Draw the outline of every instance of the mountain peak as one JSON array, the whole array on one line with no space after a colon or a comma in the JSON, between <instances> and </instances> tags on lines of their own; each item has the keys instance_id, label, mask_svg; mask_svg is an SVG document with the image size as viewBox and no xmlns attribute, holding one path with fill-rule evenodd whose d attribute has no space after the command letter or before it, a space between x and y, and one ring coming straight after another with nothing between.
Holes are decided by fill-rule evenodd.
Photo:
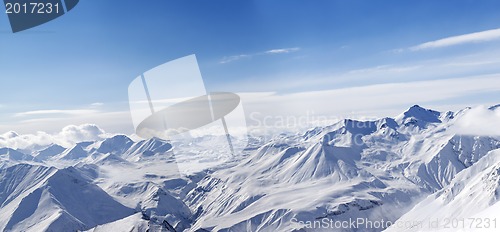
<instances>
[{"instance_id":1,"label":"mountain peak","mask_svg":"<svg viewBox=\"0 0 500 232\"><path fill-rule=\"evenodd\" d=\"M44 160L48 159L52 157L60 154L66 150L67 149L57 144L51 144L51 145L45 148L34 153L34 156L39 159Z\"/></svg>"},{"instance_id":2,"label":"mountain peak","mask_svg":"<svg viewBox=\"0 0 500 232\"><path fill-rule=\"evenodd\" d=\"M82 141L84 142L80 142L76 143L75 147L76 146L80 146L78 147L84 148L89 146L95 143L95 141Z\"/></svg>"},{"instance_id":3,"label":"mountain peak","mask_svg":"<svg viewBox=\"0 0 500 232\"><path fill-rule=\"evenodd\" d=\"M435 112L439 113L439 112L426 108L423 107L419 105L414 105L412 106L406 111L403 113L408 113L423 112L423 111L428 112Z\"/></svg>"},{"instance_id":4,"label":"mountain peak","mask_svg":"<svg viewBox=\"0 0 500 232\"><path fill-rule=\"evenodd\" d=\"M127 151L125 151L124 156L129 158L132 156L136 156L134 157L139 158L143 156L152 156L155 154L164 153L172 149L172 146L168 141L154 137L149 139L140 141L136 143L133 143Z\"/></svg>"},{"instance_id":5,"label":"mountain peak","mask_svg":"<svg viewBox=\"0 0 500 232\"><path fill-rule=\"evenodd\" d=\"M500 104L497 104L488 108L490 110L495 110L500 108Z\"/></svg>"},{"instance_id":6,"label":"mountain peak","mask_svg":"<svg viewBox=\"0 0 500 232\"><path fill-rule=\"evenodd\" d=\"M397 122L392 118L386 117L379 120L377 120L377 128L380 129L388 127L389 128L396 130L398 126Z\"/></svg>"},{"instance_id":7,"label":"mountain peak","mask_svg":"<svg viewBox=\"0 0 500 232\"><path fill-rule=\"evenodd\" d=\"M8 131L10 132L7 132L1 135L0 136L1 137L9 139L10 138L14 138L19 136L16 132L12 131Z\"/></svg>"},{"instance_id":8,"label":"mountain peak","mask_svg":"<svg viewBox=\"0 0 500 232\"><path fill-rule=\"evenodd\" d=\"M60 160L61 159L70 160L75 160L87 157L87 151L85 151L84 147L85 144L78 143L71 148L67 149L59 155Z\"/></svg>"},{"instance_id":9,"label":"mountain peak","mask_svg":"<svg viewBox=\"0 0 500 232\"><path fill-rule=\"evenodd\" d=\"M117 134L119 135L115 135L107 139L108 140L121 140L132 141L128 136L121 134Z\"/></svg>"},{"instance_id":10,"label":"mountain peak","mask_svg":"<svg viewBox=\"0 0 500 232\"><path fill-rule=\"evenodd\" d=\"M406 111L402 114L397 117L396 116L396 120L399 124L403 124L407 126L411 125L415 125L419 127L425 127L429 123L439 123L443 122L440 119L441 114L440 112L429 109L424 108L418 105L414 105L411 107Z\"/></svg>"},{"instance_id":11,"label":"mountain peak","mask_svg":"<svg viewBox=\"0 0 500 232\"><path fill-rule=\"evenodd\" d=\"M9 148L0 148L0 157L1 157L14 161L32 161L36 159L33 156L25 154L19 151Z\"/></svg>"},{"instance_id":12,"label":"mountain peak","mask_svg":"<svg viewBox=\"0 0 500 232\"><path fill-rule=\"evenodd\" d=\"M134 142L128 137L125 135L116 135L114 136L106 139L101 142L97 151L104 154L108 153L119 154L123 153L124 152L133 145Z\"/></svg>"},{"instance_id":13,"label":"mountain peak","mask_svg":"<svg viewBox=\"0 0 500 232\"><path fill-rule=\"evenodd\" d=\"M146 140L146 141L151 142L158 142L165 143L169 143L169 141L167 141L167 140L156 137L152 137L152 138Z\"/></svg>"}]
</instances>

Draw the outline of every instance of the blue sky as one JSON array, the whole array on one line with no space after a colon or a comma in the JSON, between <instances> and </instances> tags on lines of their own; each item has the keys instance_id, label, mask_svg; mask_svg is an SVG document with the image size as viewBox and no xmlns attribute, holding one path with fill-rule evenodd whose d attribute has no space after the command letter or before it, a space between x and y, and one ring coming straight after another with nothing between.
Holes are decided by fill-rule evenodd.
<instances>
[{"instance_id":1,"label":"blue sky","mask_svg":"<svg viewBox=\"0 0 500 232\"><path fill-rule=\"evenodd\" d=\"M167 1L160 0L142 1L111 1L85 0L69 13L44 25L16 34L11 33L6 14L0 14L0 77L2 89L0 93L0 132L13 130L28 133L39 130L56 131L68 123L97 123L108 131L130 133L132 126L128 115L127 90L129 83L141 73L167 61L195 53L207 88L212 91L255 92L271 92L270 97L287 96L300 93L346 89L365 86L390 88L390 83L408 83L448 79L450 83L469 83L465 81L453 81L454 78L467 78L500 73L500 35L500 2L496 1L357 1ZM377 115L394 113L416 103L437 107L441 110L455 109L464 105L489 104L498 101L497 77L479 78L484 84L468 90L434 98L379 105L367 101L366 106L372 106L367 114ZM350 112L361 111L367 108L360 104L358 108L344 108ZM463 88L451 84L449 88ZM489 87L484 81L492 81Z\"/></svg>"}]
</instances>

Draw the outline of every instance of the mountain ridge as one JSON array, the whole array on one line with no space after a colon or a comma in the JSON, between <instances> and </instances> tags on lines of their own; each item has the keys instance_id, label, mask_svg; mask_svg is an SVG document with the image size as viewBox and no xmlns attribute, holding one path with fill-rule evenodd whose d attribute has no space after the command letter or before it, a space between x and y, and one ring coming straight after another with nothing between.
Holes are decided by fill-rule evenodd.
<instances>
[{"instance_id":1,"label":"mountain ridge","mask_svg":"<svg viewBox=\"0 0 500 232\"><path fill-rule=\"evenodd\" d=\"M420 201L445 191L461 181L457 179L498 153L500 146L500 137L457 134L452 128L458 120L471 109L466 109L456 112L439 112L415 105L394 118L388 117L372 120L345 119L327 126L313 128L302 133L283 133L264 141L252 137L252 149L245 149L243 154L234 157L230 162L211 166L200 154L206 154L202 147L154 138L135 142L126 135L117 135L98 141L79 142L67 149L54 143L30 152L0 147L0 230L48 231L52 229L102 231L122 228L127 230L144 229L170 231L193 231L202 230L237 231L241 230L264 231L300 231L307 228L302 224L291 221L347 220L353 218L396 221L417 210ZM96 202L121 208L120 213L104 208L108 215L97 216L85 210L73 211L85 205L97 208ZM201 166L201 171L181 175L177 163L189 166ZM220 138L213 136L197 140L214 145ZM485 198L481 205L494 205L498 198ZM76 204L83 199L89 199L86 204ZM482 207L487 211L494 208ZM483 172L472 172L477 175Z\"/></svg>"}]
</instances>

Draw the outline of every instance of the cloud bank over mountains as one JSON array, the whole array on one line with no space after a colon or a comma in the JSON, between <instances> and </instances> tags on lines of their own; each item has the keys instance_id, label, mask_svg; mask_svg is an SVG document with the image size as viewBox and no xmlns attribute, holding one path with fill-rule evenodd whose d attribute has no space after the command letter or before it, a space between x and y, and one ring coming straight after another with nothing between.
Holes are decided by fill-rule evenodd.
<instances>
[{"instance_id":1,"label":"cloud bank over mountains","mask_svg":"<svg viewBox=\"0 0 500 232\"><path fill-rule=\"evenodd\" d=\"M28 134L20 135L13 131L7 132L0 135L0 146L5 147L9 147L15 149L24 149L34 144L45 146L52 144L58 144L67 147L69 147L79 142L88 141L94 141L101 140L112 135L110 135L96 125L92 124L84 124L82 125L69 125L65 127L59 132L54 134L50 134L45 132L38 132L34 134Z\"/></svg>"},{"instance_id":2,"label":"cloud bank over mountains","mask_svg":"<svg viewBox=\"0 0 500 232\"><path fill-rule=\"evenodd\" d=\"M500 127L500 105L495 105L497 106L489 107L481 106L475 107L465 112L463 116L458 119L455 125L454 129L457 134L469 135L494 136L500 136L500 131L498 130Z\"/></svg>"}]
</instances>

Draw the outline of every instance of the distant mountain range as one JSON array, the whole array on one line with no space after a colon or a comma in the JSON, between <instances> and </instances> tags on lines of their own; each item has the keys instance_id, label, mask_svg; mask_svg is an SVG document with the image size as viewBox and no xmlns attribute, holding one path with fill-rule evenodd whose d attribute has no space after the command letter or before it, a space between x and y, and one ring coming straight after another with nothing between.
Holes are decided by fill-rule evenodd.
<instances>
[{"instance_id":1,"label":"distant mountain range","mask_svg":"<svg viewBox=\"0 0 500 232\"><path fill-rule=\"evenodd\" d=\"M98 141L80 142L69 148L54 144L47 146L29 146L34 149L17 150L10 148L0 148L0 231L332 231L420 231L419 226L396 227L408 221L418 221L426 225L434 219L479 217L495 217L500 197L500 137L491 136L461 135L452 129L456 123L469 109L456 112L439 112L415 105L396 117L367 121L346 119L329 126L312 128L302 133L281 135L257 144L227 161L227 154L217 154L212 158L203 157L209 153L202 146L174 143L156 138L135 142L124 134ZM360 218L366 220L391 222L376 228L352 227L345 228L313 227L314 222L341 222ZM178 165L192 167L194 171L184 176ZM204 138L204 143L214 143L221 138L212 136ZM218 155L226 162L218 162Z\"/></svg>"}]
</instances>

